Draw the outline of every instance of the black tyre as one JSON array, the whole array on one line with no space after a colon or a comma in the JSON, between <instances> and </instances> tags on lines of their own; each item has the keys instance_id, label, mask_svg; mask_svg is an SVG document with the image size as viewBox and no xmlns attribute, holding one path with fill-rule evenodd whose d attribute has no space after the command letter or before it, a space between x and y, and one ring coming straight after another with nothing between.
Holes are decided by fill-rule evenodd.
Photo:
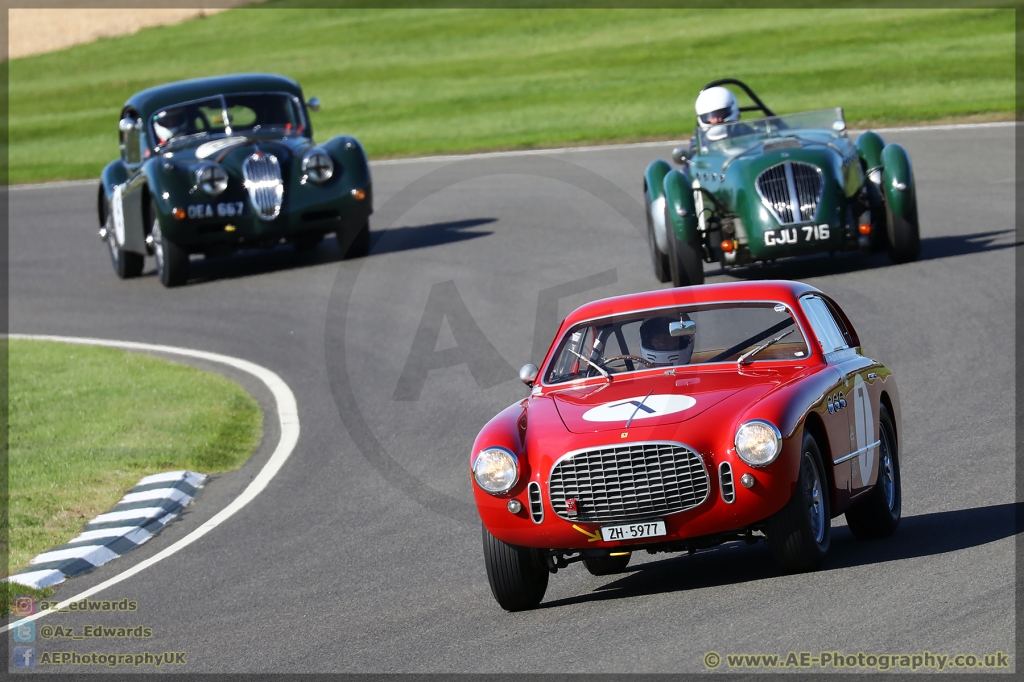
<instances>
[{"instance_id":1,"label":"black tyre","mask_svg":"<svg viewBox=\"0 0 1024 682\"><path fill-rule=\"evenodd\" d=\"M672 284L676 287L699 285L704 283L703 260L699 243L683 242L679 241L671 228L671 223L666 210L666 229L669 252L668 257Z\"/></svg>"},{"instance_id":2,"label":"black tyre","mask_svg":"<svg viewBox=\"0 0 1024 682\"><path fill-rule=\"evenodd\" d=\"M828 484L821 461L819 449L813 437L808 433L804 435L798 483L791 499L783 508L768 520L766 534L775 560L786 572L802 572L817 569L824 559L830 544L831 517Z\"/></svg>"},{"instance_id":3,"label":"black tyre","mask_svg":"<svg viewBox=\"0 0 1024 682\"><path fill-rule=\"evenodd\" d=\"M645 200L649 247L654 273L657 280L662 283L671 281L671 275L668 255L659 250L655 237L654 222L650 203Z\"/></svg>"},{"instance_id":4,"label":"black tyre","mask_svg":"<svg viewBox=\"0 0 1024 682\"><path fill-rule=\"evenodd\" d=\"M920 241L916 199L914 195L909 214L906 218L894 214L886 201L887 236L889 257L896 264L915 261L918 257L920 252Z\"/></svg>"},{"instance_id":5,"label":"black tyre","mask_svg":"<svg viewBox=\"0 0 1024 682\"><path fill-rule=\"evenodd\" d=\"M549 575L545 559L541 550L510 545L505 543L491 535L484 526L483 531L483 545L485 564L489 583L495 599L503 609L510 611L520 611L535 608L541 601L546 591Z\"/></svg>"},{"instance_id":6,"label":"black tyre","mask_svg":"<svg viewBox=\"0 0 1024 682\"><path fill-rule=\"evenodd\" d=\"M292 243L295 249L299 251L309 251L315 249L323 241L323 234L317 233L300 233L293 238Z\"/></svg>"},{"instance_id":7,"label":"black tyre","mask_svg":"<svg viewBox=\"0 0 1024 682\"><path fill-rule=\"evenodd\" d=\"M105 219L106 241L111 259L111 263L116 275L121 279L127 279L137 277L142 273L144 265L144 255L123 250L117 242L116 234L108 211Z\"/></svg>"},{"instance_id":8,"label":"black tyre","mask_svg":"<svg viewBox=\"0 0 1024 682\"><path fill-rule=\"evenodd\" d=\"M867 496L846 512L847 525L858 540L886 537L894 534L901 517L901 485L898 446L891 420L884 405L881 409L879 431L879 465L878 482Z\"/></svg>"},{"instance_id":9,"label":"black tyre","mask_svg":"<svg viewBox=\"0 0 1024 682\"><path fill-rule=\"evenodd\" d=\"M619 556L597 557L584 559L583 562L587 570L594 576L606 576L621 573L627 566L631 558L631 552L628 552L623 555Z\"/></svg>"},{"instance_id":10,"label":"black tyre","mask_svg":"<svg viewBox=\"0 0 1024 682\"><path fill-rule=\"evenodd\" d=\"M156 206L152 205L150 209L150 214L152 222L151 233L153 240L154 253L157 265L157 272L159 280L164 286L169 288L183 285L187 282L189 265L189 258L188 253L163 235L158 217Z\"/></svg>"},{"instance_id":11,"label":"black tyre","mask_svg":"<svg viewBox=\"0 0 1024 682\"><path fill-rule=\"evenodd\" d=\"M339 249L344 252L343 259L351 259L364 257L369 253L370 247L370 234L369 221L367 221L356 234L353 239L347 234L340 232L336 233L336 239Z\"/></svg>"}]
</instances>

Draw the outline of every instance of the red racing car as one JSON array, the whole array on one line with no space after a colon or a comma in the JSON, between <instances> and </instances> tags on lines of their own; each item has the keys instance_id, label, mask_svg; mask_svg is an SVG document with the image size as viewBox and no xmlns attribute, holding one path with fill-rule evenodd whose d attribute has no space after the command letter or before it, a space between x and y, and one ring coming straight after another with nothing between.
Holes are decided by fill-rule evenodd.
<instances>
[{"instance_id":1,"label":"red racing car","mask_svg":"<svg viewBox=\"0 0 1024 682\"><path fill-rule=\"evenodd\" d=\"M811 571L822 563L830 544L830 519L845 513L850 530L859 539L887 536L895 531L902 511L899 456L900 406L895 377L888 368L864 354L852 323L833 300L813 287L794 281L732 283L670 289L601 300L577 308L563 323L540 368L526 364L520 377L532 389L529 397L503 410L482 429L473 446L470 463L475 501L483 523L484 556L489 583L498 604L510 611L534 608L543 598L550 574L578 560L594 575L607 575L625 570L632 552L693 551L730 541L766 539L778 563L787 571Z\"/></svg>"}]
</instances>

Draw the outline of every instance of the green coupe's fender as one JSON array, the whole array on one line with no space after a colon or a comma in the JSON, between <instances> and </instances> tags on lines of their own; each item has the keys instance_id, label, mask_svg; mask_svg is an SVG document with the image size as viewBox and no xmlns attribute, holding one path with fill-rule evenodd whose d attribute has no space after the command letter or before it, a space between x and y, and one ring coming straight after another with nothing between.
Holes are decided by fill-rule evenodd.
<instances>
[{"instance_id":1,"label":"green coupe's fender","mask_svg":"<svg viewBox=\"0 0 1024 682\"><path fill-rule=\"evenodd\" d=\"M676 239L680 242L699 245L698 224L690 178L683 172L679 170L671 170L664 178L663 185L666 202L666 227L670 228Z\"/></svg>"},{"instance_id":2,"label":"green coupe's fender","mask_svg":"<svg viewBox=\"0 0 1024 682\"><path fill-rule=\"evenodd\" d=\"M664 179L672 170L671 166L665 161L660 159L652 162L646 169L644 178L647 209L650 213L651 224L657 249L663 254L668 253L668 246L664 212L665 200Z\"/></svg>"},{"instance_id":3,"label":"green coupe's fender","mask_svg":"<svg viewBox=\"0 0 1024 682\"><path fill-rule=\"evenodd\" d=\"M373 213L372 204L372 186L370 170L366 154L359 142L353 137L342 135L331 139L327 143L320 145L335 161L339 165L347 183L352 186L364 186L367 193L365 201L369 209L369 213Z\"/></svg>"},{"instance_id":4,"label":"green coupe's fender","mask_svg":"<svg viewBox=\"0 0 1024 682\"><path fill-rule=\"evenodd\" d=\"M141 254L146 254L145 237L141 219L137 215L140 209L138 203L138 193L129 191L130 173L121 160L114 160L103 169L97 200L98 217L101 227L106 226L117 235L117 243L125 251ZM109 216L110 224L106 225Z\"/></svg>"},{"instance_id":5,"label":"green coupe's fender","mask_svg":"<svg viewBox=\"0 0 1024 682\"><path fill-rule=\"evenodd\" d=\"M882 166L882 152L885 145L883 138L873 131L866 131L857 138L855 145L858 154L863 163L865 172L869 172Z\"/></svg>"}]
</instances>

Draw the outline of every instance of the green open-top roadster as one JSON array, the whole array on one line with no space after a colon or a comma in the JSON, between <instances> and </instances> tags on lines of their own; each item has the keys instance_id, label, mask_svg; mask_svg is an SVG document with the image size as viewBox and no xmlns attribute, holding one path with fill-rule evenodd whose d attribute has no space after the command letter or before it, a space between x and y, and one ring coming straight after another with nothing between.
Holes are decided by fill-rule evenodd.
<instances>
[{"instance_id":1,"label":"green open-top roadster","mask_svg":"<svg viewBox=\"0 0 1024 682\"><path fill-rule=\"evenodd\" d=\"M704 283L703 262L717 262L725 267L812 253L886 249L894 263L916 260L920 246L915 185L910 158L902 145L885 143L880 135L870 131L860 134L854 143L848 137L842 108L775 116L748 86L733 78L711 82L702 92L730 84L740 87L754 103L737 111L760 113L760 117L698 126L689 147L677 148L672 156L679 169L660 159L647 167L644 182L650 249L657 279L682 286Z\"/></svg>"},{"instance_id":2,"label":"green open-top roadster","mask_svg":"<svg viewBox=\"0 0 1024 682\"><path fill-rule=\"evenodd\" d=\"M217 255L248 247L271 247L286 241L301 249L315 248L326 234L334 233L342 253L349 257L365 255L370 245L368 216L372 213L371 177L365 153L356 138L340 135L321 145L314 144L309 112L320 108L315 98L306 103L299 85L286 77L266 74L247 74L205 78L168 84L139 92L124 104L119 125L121 157L107 165L102 174L98 196L100 235L107 243L115 272L123 279L140 275L146 254L155 256L158 276L165 286L181 285L187 280L190 254Z\"/></svg>"}]
</instances>

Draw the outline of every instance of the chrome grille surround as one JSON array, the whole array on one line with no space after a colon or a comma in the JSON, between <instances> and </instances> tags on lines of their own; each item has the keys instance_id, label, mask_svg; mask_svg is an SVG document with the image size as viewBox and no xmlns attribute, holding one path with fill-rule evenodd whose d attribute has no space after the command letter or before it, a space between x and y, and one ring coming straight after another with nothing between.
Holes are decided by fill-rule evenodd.
<instances>
[{"instance_id":1,"label":"chrome grille surround","mask_svg":"<svg viewBox=\"0 0 1024 682\"><path fill-rule=\"evenodd\" d=\"M528 485L528 497L530 508L530 513L532 521L536 524L540 524L543 520L544 515L540 484L535 481L531 481Z\"/></svg>"},{"instance_id":2,"label":"chrome grille surround","mask_svg":"<svg viewBox=\"0 0 1024 682\"><path fill-rule=\"evenodd\" d=\"M251 204L260 218L266 221L274 220L281 212L284 190L279 163L277 157L269 153L256 151L245 159L242 166L244 185L247 190Z\"/></svg>"},{"instance_id":3,"label":"chrome grille surround","mask_svg":"<svg viewBox=\"0 0 1024 682\"><path fill-rule=\"evenodd\" d=\"M732 504L735 500L735 494L734 479L731 465L727 462L722 462L719 466L719 479L721 495L723 501L728 504Z\"/></svg>"},{"instance_id":4,"label":"chrome grille surround","mask_svg":"<svg viewBox=\"0 0 1024 682\"><path fill-rule=\"evenodd\" d=\"M655 441L603 446L567 453L556 462L552 469L548 485L549 499L556 514L564 520L590 522L625 521L679 513L698 506L708 498L710 488L708 473L699 454L681 442ZM567 514L566 499L577 499L577 515Z\"/></svg>"},{"instance_id":5,"label":"chrome grille surround","mask_svg":"<svg viewBox=\"0 0 1024 682\"><path fill-rule=\"evenodd\" d=\"M781 225L813 221L824 190L823 174L820 169L810 164L801 162L785 162L766 169L759 174L755 182L755 187L764 205Z\"/></svg>"}]
</instances>

